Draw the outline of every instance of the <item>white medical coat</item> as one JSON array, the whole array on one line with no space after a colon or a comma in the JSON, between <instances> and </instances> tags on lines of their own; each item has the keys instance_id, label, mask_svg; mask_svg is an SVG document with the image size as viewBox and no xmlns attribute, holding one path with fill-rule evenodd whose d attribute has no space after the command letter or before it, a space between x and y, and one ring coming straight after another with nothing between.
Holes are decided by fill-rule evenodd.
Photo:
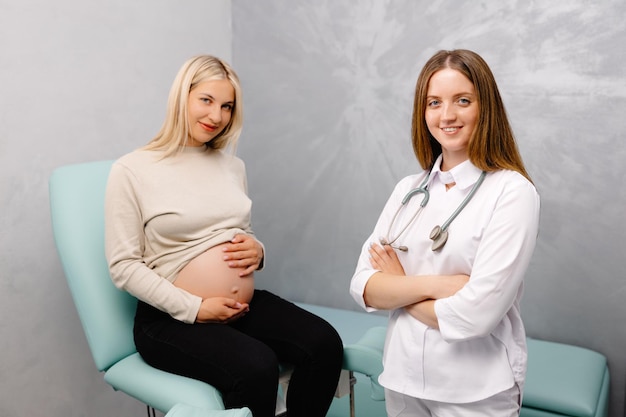
<instances>
[{"instance_id":1,"label":"white medical coat","mask_svg":"<svg viewBox=\"0 0 626 417\"><path fill-rule=\"evenodd\" d=\"M439 251L433 253L429 236L434 225L442 225L461 203L482 172L468 160L447 172L440 172L440 156L427 183L430 194L429 203L394 244L408 246L408 252L396 251L407 276L465 274L470 276L469 282L453 296L435 301L435 309L440 329L431 328L414 318L402 308L390 311L383 358L384 370L378 381L386 388L418 398L453 403L473 402L487 398L517 384L523 389L527 358L525 332L520 313L520 301L523 290L523 279L534 249L538 230L540 203L535 187L519 173L505 170L489 172L471 200L449 227L447 244ZM368 250L371 242L379 242L380 238L394 239L416 211L422 198L421 194L415 195L400 212L389 233L390 222L407 193L421 184L427 173L407 176L398 183L383 210L373 232L363 246L350 287L351 296L366 310L374 311L364 303L363 294L367 281L376 271L371 266ZM457 182L450 190L446 191L444 182Z\"/></svg>"}]
</instances>

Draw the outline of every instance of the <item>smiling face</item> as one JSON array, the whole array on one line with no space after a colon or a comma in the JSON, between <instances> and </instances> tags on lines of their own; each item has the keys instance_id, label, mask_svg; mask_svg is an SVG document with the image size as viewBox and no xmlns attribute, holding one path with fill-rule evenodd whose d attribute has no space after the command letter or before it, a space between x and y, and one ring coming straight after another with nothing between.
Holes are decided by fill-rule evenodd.
<instances>
[{"instance_id":1,"label":"smiling face","mask_svg":"<svg viewBox=\"0 0 626 417\"><path fill-rule=\"evenodd\" d=\"M235 94L234 89L229 80L223 79L200 82L189 93L188 101L187 105L188 109L188 117L190 129L187 146L201 146L207 143L220 134L226 127L230 121L235 102Z\"/></svg>"},{"instance_id":2,"label":"smiling face","mask_svg":"<svg viewBox=\"0 0 626 417\"><path fill-rule=\"evenodd\" d=\"M468 159L468 146L479 117L479 107L473 84L465 75L455 69L445 68L434 73L429 80L426 101L425 120L430 133L442 147L443 160L441 169L446 171Z\"/></svg>"}]
</instances>

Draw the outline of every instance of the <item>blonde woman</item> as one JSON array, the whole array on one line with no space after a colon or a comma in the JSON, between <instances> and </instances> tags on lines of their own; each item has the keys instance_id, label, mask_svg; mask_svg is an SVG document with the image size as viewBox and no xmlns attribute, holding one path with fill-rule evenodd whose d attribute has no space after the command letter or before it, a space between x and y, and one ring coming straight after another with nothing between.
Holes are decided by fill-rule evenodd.
<instances>
[{"instance_id":1,"label":"blonde woman","mask_svg":"<svg viewBox=\"0 0 626 417\"><path fill-rule=\"evenodd\" d=\"M279 363L288 362L294 366L286 402L289 415L324 417L333 397L342 364L342 342L336 331L324 320L269 292L255 289L254 272L263 266L265 251L251 229L251 202L247 195L245 165L233 152L242 128L242 97L238 77L228 64L214 56L202 55L190 59L182 66L171 87L165 122L156 137L144 147L122 157L114 163L109 178L106 197L106 254L113 282L139 299L134 326L135 343L141 356L154 367L207 382L221 391L226 408L249 407L255 417L274 417Z\"/></svg>"}]
</instances>

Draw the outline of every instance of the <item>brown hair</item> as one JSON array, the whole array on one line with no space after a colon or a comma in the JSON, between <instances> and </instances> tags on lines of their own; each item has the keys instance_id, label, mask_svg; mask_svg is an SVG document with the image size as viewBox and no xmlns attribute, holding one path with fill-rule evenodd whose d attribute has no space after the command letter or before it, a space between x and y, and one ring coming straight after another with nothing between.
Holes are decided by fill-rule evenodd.
<instances>
[{"instance_id":1,"label":"brown hair","mask_svg":"<svg viewBox=\"0 0 626 417\"><path fill-rule=\"evenodd\" d=\"M431 169L437 157L442 151L441 146L431 134L425 122L426 99L429 81L434 73L445 68L457 70L468 78L475 88L479 110L478 121L468 145L468 155L471 162L480 169L488 172L502 169L515 170L532 182L524 166L494 77L486 62L477 53L467 50L459 49L449 51L443 50L436 53L424 66L417 80L415 93L412 124L412 141L414 153L423 169L427 170Z\"/></svg>"}]
</instances>

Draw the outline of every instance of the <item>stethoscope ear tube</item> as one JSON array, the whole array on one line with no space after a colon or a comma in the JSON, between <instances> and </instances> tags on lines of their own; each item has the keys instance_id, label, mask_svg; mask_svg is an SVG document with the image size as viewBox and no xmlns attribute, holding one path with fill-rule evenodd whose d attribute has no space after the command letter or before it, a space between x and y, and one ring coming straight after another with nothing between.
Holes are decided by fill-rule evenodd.
<instances>
[{"instance_id":1,"label":"stethoscope ear tube","mask_svg":"<svg viewBox=\"0 0 626 417\"><path fill-rule=\"evenodd\" d=\"M412 190L403 198L402 203L403 207L415 194L423 193L424 197L420 204L421 207L425 207L429 200L429 193L427 189L422 186L419 187Z\"/></svg>"},{"instance_id":2,"label":"stethoscope ear tube","mask_svg":"<svg viewBox=\"0 0 626 417\"><path fill-rule=\"evenodd\" d=\"M379 240L381 245L388 245L395 249L405 252L408 252L408 247L404 245L394 246L394 244L398 238L402 235L423 209L429 199L429 192L426 186L431 173L429 171L419 186L409 191L402 200L400 205L396 211L389 225L386 238L380 238ZM423 198L418 209L415 213L394 239L389 239L389 235L401 209L405 206L412 197L417 194L423 194Z\"/></svg>"}]
</instances>

